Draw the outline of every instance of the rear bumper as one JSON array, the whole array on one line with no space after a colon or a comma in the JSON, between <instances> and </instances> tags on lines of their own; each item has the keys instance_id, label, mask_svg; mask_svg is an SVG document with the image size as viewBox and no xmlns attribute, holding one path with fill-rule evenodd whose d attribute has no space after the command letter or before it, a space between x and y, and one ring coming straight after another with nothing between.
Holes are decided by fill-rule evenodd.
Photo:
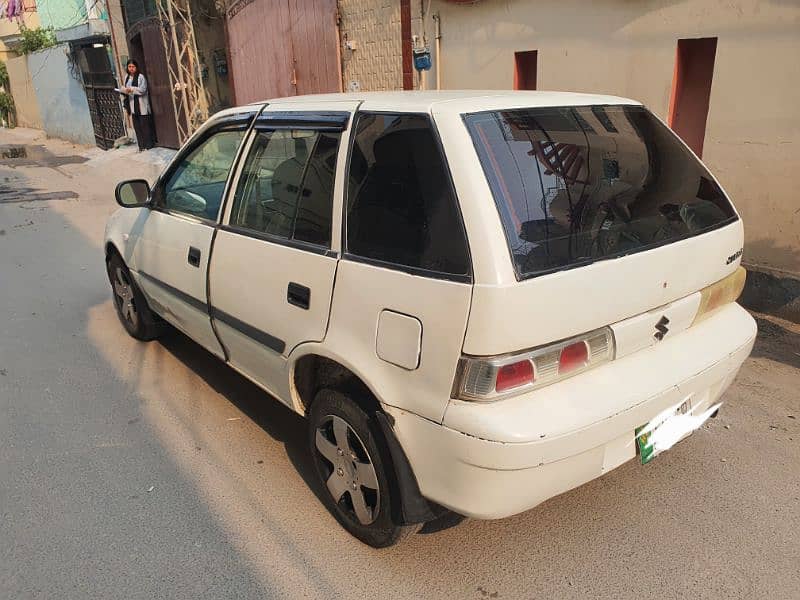
<instances>
[{"instance_id":1,"label":"rear bumper","mask_svg":"<svg viewBox=\"0 0 800 600\"><path fill-rule=\"evenodd\" d=\"M735 303L701 323L656 346L615 361L574 378L510 401L487 404L459 403L452 419L449 408L443 426L396 408L386 407L395 420L394 430L412 466L423 496L466 516L488 519L499 518L523 512L554 496L601 476L635 456L635 430L665 410L690 398L693 414L700 414L718 401L751 351L756 335L755 321ZM476 425L465 432L453 427L452 422ZM672 374L668 383L664 378L664 372ZM686 353L696 358L684 361Z\"/></svg>"}]
</instances>

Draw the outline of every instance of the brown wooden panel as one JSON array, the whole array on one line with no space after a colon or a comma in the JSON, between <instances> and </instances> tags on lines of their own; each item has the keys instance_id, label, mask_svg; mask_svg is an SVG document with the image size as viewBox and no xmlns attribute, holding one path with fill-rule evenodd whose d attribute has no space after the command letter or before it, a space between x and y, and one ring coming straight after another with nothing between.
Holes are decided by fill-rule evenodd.
<instances>
[{"instance_id":1,"label":"brown wooden panel","mask_svg":"<svg viewBox=\"0 0 800 600\"><path fill-rule=\"evenodd\" d=\"M132 57L138 61L147 78L151 105L153 114L158 145L173 148L179 148L178 135L174 115L166 58L162 37L156 20L151 20L134 29L134 35L129 38L129 46Z\"/></svg>"},{"instance_id":2,"label":"brown wooden panel","mask_svg":"<svg viewBox=\"0 0 800 600\"><path fill-rule=\"evenodd\" d=\"M531 51L525 51L515 52L514 87L515 90L537 90L537 72L538 50Z\"/></svg>"},{"instance_id":3,"label":"brown wooden panel","mask_svg":"<svg viewBox=\"0 0 800 600\"><path fill-rule=\"evenodd\" d=\"M341 90L341 79L337 56L338 41L335 22L337 5L336 0L289 0L291 23L292 42L294 53L298 94L337 92Z\"/></svg>"},{"instance_id":4,"label":"brown wooden panel","mask_svg":"<svg viewBox=\"0 0 800 600\"><path fill-rule=\"evenodd\" d=\"M241 104L296 94L292 84L291 51L292 38L289 34L289 5L287 0L254 0L250 2L237 2L232 5L228 17L228 29L231 67L237 103Z\"/></svg>"}]
</instances>

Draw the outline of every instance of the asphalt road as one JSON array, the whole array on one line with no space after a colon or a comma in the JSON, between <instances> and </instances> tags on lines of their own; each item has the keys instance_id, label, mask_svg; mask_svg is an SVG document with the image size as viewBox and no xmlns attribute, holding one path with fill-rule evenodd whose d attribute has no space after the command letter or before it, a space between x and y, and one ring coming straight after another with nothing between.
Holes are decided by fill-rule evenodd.
<instances>
[{"instance_id":1,"label":"asphalt road","mask_svg":"<svg viewBox=\"0 0 800 600\"><path fill-rule=\"evenodd\" d=\"M104 220L114 209L113 186L121 177L153 176L156 170L130 149L108 153L35 138L31 132L0 130L0 144L42 145L28 160L0 158L0 441L0 598L580 598L799 598L800 590L800 327L759 317L761 335L718 418L646 467L632 460L608 475L522 514L500 521L451 520L432 524L399 546L378 552L348 536L319 502L304 449L304 422L182 335L174 333L155 343L140 343L126 336L113 311L101 251Z\"/></svg>"}]
</instances>

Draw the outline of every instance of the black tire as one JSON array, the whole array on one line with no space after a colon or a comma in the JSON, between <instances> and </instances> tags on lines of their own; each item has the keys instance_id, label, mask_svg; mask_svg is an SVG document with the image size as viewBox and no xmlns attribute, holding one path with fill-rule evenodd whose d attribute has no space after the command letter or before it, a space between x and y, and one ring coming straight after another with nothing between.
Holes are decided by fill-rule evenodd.
<instances>
[{"instance_id":1,"label":"black tire","mask_svg":"<svg viewBox=\"0 0 800 600\"><path fill-rule=\"evenodd\" d=\"M376 422L347 395L336 390L324 389L318 392L312 404L309 416L309 445L325 505L343 527L355 537L367 545L377 548L384 548L395 544L408 535L418 530L421 525L402 525L395 523L392 517L395 504L398 500L392 492L396 487L394 480L388 479L395 477L388 453L381 442L380 430ZM347 448L337 437L333 430L337 418L347 424ZM356 499L359 494L362 498L372 521L365 523L356 513ZM358 476L362 473L368 473L367 464L371 465L376 479L372 484L369 477ZM335 496L339 489L346 489L337 500ZM333 460L323 455L324 450L330 457L333 452ZM329 484L329 479L333 480L334 492ZM348 451L353 451L355 455L347 456ZM365 516L362 503L361 517ZM318 439L318 431L322 438L322 443ZM325 446L326 440L333 447ZM373 483L377 484L377 489L372 488Z\"/></svg>"},{"instance_id":2,"label":"black tire","mask_svg":"<svg viewBox=\"0 0 800 600\"><path fill-rule=\"evenodd\" d=\"M128 269L119 254L112 252L107 259L107 271L112 290L112 295L117 315L129 335L141 341L149 341L158 337L163 332L163 323L155 313L150 309L144 296L133 279Z\"/></svg>"}]
</instances>

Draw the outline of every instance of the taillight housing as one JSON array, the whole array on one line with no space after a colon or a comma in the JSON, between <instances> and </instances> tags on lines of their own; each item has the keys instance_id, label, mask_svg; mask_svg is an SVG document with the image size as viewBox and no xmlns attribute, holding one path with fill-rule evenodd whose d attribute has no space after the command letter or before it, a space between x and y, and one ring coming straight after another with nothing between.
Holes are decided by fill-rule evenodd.
<instances>
[{"instance_id":1,"label":"taillight housing","mask_svg":"<svg viewBox=\"0 0 800 600\"><path fill-rule=\"evenodd\" d=\"M610 328L606 327L579 336L523 352L492 357L478 357L466 356L461 358L454 388L454 397L463 400L490 402L530 391L570 377L613 359L615 351L613 334Z\"/></svg>"},{"instance_id":2,"label":"taillight housing","mask_svg":"<svg viewBox=\"0 0 800 600\"><path fill-rule=\"evenodd\" d=\"M743 291L746 281L746 270L740 266L732 274L717 282L701 290L701 300L694 320L692 324L696 324L709 316L717 309L723 306L736 301Z\"/></svg>"}]
</instances>

